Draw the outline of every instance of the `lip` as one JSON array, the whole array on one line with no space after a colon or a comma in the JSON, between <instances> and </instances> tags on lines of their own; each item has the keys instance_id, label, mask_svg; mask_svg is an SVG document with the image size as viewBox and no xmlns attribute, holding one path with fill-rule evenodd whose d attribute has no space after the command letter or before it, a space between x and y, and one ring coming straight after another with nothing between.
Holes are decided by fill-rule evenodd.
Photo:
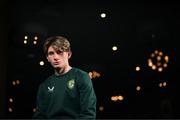
<instances>
[{"instance_id":1,"label":"lip","mask_svg":"<svg viewBox=\"0 0 180 120\"><path fill-rule=\"evenodd\" d=\"M54 65L59 65L59 62L54 62Z\"/></svg>"}]
</instances>

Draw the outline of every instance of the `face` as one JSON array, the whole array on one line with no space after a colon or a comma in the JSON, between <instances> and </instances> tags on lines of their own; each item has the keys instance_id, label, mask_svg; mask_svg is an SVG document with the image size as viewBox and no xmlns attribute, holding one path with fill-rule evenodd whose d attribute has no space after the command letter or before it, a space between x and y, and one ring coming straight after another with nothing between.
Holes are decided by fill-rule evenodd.
<instances>
[{"instance_id":1,"label":"face","mask_svg":"<svg viewBox=\"0 0 180 120\"><path fill-rule=\"evenodd\" d=\"M69 62L68 61L71 56L71 52L62 52L55 49L51 46L48 48L47 58L48 60L55 69L61 68L59 69L64 68L69 65Z\"/></svg>"}]
</instances>

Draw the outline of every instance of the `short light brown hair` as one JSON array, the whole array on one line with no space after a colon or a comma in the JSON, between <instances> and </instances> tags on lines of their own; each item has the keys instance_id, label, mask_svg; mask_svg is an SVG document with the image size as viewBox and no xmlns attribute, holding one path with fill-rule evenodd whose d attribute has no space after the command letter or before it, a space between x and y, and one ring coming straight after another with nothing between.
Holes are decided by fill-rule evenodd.
<instances>
[{"instance_id":1,"label":"short light brown hair","mask_svg":"<svg viewBox=\"0 0 180 120\"><path fill-rule=\"evenodd\" d=\"M60 36L52 36L54 37L50 37L46 39L44 45L43 46L44 52L47 56L48 54L48 48L51 46L56 49L63 52L67 52L71 51L70 43L67 39L67 38Z\"/></svg>"}]
</instances>

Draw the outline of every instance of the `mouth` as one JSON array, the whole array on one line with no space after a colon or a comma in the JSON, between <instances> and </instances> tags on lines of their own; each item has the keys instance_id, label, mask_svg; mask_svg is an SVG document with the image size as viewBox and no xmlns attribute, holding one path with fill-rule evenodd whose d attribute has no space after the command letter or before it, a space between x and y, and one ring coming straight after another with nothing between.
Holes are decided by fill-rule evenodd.
<instances>
[{"instance_id":1,"label":"mouth","mask_svg":"<svg viewBox=\"0 0 180 120\"><path fill-rule=\"evenodd\" d=\"M56 65L59 65L59 62L55 62L52 64Z\"/></svg>"}]
</instances>

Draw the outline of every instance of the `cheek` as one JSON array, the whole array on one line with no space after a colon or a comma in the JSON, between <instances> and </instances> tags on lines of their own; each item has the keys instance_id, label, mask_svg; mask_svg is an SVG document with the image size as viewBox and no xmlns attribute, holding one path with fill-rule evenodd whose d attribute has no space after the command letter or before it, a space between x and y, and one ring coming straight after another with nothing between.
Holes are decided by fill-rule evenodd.
<instances>
[{"instance_id":1,"label":"cheek","mask_svg":"<svg viewBox=\"0 0 180 120\"><path fill-rule=\"evenodd\" d=\"M65 57L64 57L60 59L62 60L62 61L66 63L68 62L68 59Z\"/></svg>"},{"instance_id":2,"label":"cheek","mask_svg":"<svg viewBox=\"0 0 180 120\"><path fill-rule=\"evenodd\" d=\"M48 62L51 62L52 61L52 57L47 57Z\"/></svg>"}]
</instances>

